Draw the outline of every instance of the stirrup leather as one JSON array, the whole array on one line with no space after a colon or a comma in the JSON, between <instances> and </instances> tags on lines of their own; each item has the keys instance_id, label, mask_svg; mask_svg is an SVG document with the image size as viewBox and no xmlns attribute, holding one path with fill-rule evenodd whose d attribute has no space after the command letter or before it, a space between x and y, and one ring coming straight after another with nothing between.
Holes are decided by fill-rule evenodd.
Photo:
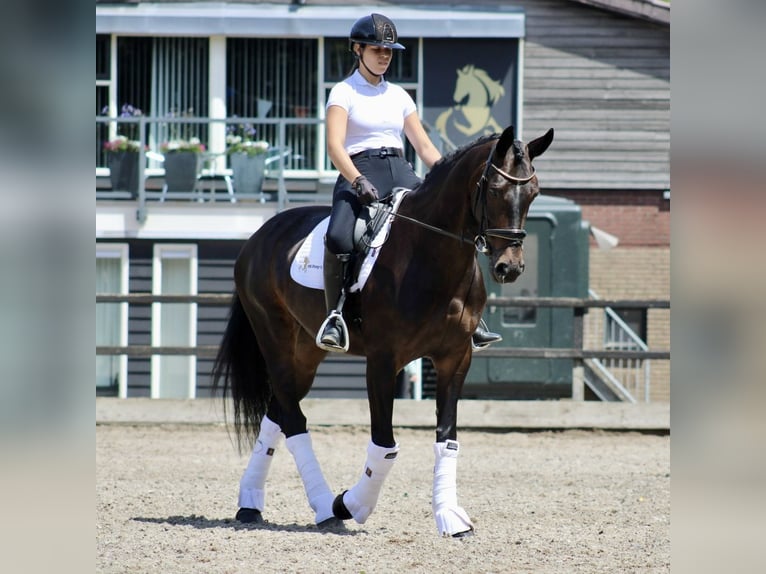
<instances>
[{"instance_id":1,"label":"stirrup leather","mask_svg":"<svg viewBox=\"0 0 766 574\"><path fill-rule=\"evenodd\" d=\"M324 350L335 352L347 352L349 347L349 335L346 323L341 313L336 310L332 310L320 327L315 338L315 342L317 346ZM322 335L325 329L333 320L340 333L342 344L343 345L339 347L327 345L321 341Z\"/></svg>"}]
</instances>

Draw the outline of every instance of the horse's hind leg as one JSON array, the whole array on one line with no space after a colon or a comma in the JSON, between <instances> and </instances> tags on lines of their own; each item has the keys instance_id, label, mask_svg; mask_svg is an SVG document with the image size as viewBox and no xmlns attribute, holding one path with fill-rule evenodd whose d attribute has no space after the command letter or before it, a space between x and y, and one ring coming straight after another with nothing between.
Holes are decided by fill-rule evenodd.
<instances>
[{"instance_id":1,"label":"horse's hind leg","mask_svg":"<svg viewBox=\"0 0 766 574\"><path fill-rule=\"evenodd\" d=\"M274 455L284 436L278 424L271 419L279 418L274 414L274 402L272 401L267 414L261 421L260 430L253 449L247 466L240 480L238 501L239 509L236 515L237 520L244 523L263 523L262 513L265 507L265 486L267 477Z\"/></svg>"},{"instance_id":2,"label":"horse's hind leg","mask_svg":"<svg viewBox=\"0 0 766 574\"><path fill-rule=\"evenodd\" d=\"M325 353L315 346L313 338L301 330L285 337L288 342L294 336L296 343L288 346L300 351L294 352L285 348L285 341L271 349L264 350L269 358L275 416L282 431L286 437L285 443L288 450L292 455L301 478L309 504L315 514L315 523L321 527L333 526L337 524L332 511L333 494L326 481L314 451L311 437L308 431L306 418L300 407L300 401L308 393L314 378L317 366Z\"/></svg>"}]
</instances>

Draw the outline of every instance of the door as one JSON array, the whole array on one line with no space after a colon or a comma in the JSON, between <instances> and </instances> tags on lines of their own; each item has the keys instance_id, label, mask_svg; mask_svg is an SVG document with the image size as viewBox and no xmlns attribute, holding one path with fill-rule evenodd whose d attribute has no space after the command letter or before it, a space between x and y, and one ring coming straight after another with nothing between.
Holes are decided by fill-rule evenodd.
<instances>
[{"instance_id":1,"label":"door","mask_svg":"<svg viewBox=\"0 0 766 574\"><path fill-rule=\"evenodd\" d=\"M492 306L492 297L536 297L549 296L551 292L551 243L554 221L547 219L528 219L526 228L528 235L524 242L526 270L514 283L499 284L493 280L489 271L488 258L480 255L479 262L482 267L488 299L483 316L490 330L502 335L504 339L492 348L511 347L544 347L550 345L552 316L550 308ZM524 358L506 359L502 358L482 359L480 352L475 354L465 383L537 383L550 381L550 362L544 359Z\"/></svg>"}]
</instances>

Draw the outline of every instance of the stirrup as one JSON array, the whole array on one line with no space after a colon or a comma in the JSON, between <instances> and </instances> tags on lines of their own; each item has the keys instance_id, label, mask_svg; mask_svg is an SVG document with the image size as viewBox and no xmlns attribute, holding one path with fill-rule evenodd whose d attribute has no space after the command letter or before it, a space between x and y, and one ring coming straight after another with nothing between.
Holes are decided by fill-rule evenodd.
<instances>
[{"instance_id":1,"label":"stirrup","mask_svg":"<svg viewBox=\"0 0 766 574\"><path fill-rule=\"evenodd\" d=\"M315 338L315 342L318 347L324 350L334 352L347 352L349 347L349 338L348 329L342 314L336 310L332 310L320 327ZM333 346L327 345L321 341L322 334L327 326L331 321L335 321L335 325L339 330L343 346Z\"/></svg>"},{"instance_id":2,"label":"stirrup","mask_svg":"<svg viewBox=\"0 0 766 574\"><path fill-rule=\"evenodd\" d=\"M471 335L471 342L473 351L477 352L482 350L497 342L502 341L502 337L501 335L490 332L486 323L482 317L478 326L477 325L477 330L480 329L497 337L496 339L483 343L478 344L474 341L473 332Z\"/></svg>"}]
</instances>

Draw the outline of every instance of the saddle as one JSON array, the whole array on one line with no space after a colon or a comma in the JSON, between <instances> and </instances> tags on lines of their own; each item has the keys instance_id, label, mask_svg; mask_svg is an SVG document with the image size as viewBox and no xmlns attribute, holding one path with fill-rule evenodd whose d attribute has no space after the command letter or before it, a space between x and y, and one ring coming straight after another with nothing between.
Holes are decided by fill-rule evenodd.
<instances>
[{"instance_id":1,"label":"saddle","mask_svg":"<svg viewBox=\"0 0 766 574\"><path fill-rule=\"evenodd\" d=\"M396 212L402 199L409 189L399 187L394 189L392 194L380 202L373 203L363 208L356 222L354 230L354 250L347 292L355 292L361 290L374 266L379 250L387 239L394 213ZM324 289L323 265L324 253L324 238L329 220L329 216L318 223L299 248L291 264L290 270L291 278L301 285L316 289Z\"/></svg>"}]
</instances>

